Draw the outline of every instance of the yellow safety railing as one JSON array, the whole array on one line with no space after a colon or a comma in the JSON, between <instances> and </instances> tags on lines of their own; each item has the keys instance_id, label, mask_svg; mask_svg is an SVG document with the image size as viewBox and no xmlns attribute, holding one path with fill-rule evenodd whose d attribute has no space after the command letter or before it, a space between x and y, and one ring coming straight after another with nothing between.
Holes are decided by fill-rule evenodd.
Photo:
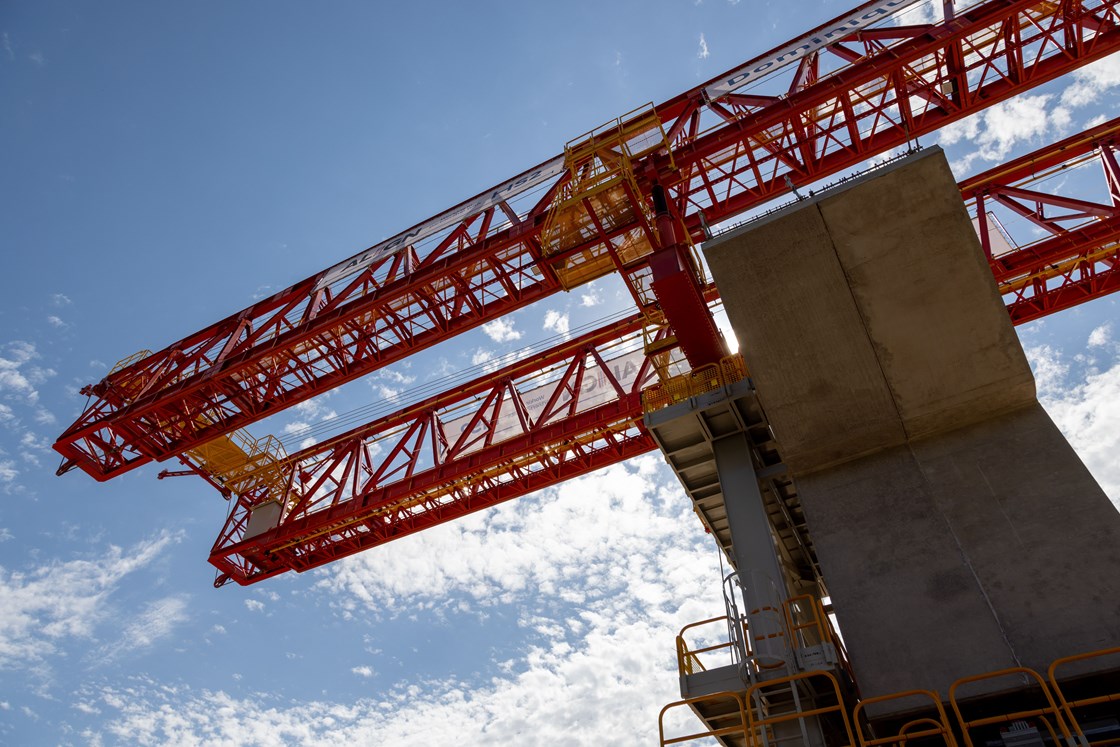
<instances>
[{"instance_id":1,"label":"yellow safety railing","mask_svg":"<svg viewBox=\"0 0 1120 747\"><path fill-rule=\"evenodd\" d=\"M952 684L949 691L949 700L962 732L967 747L974 747L970 732L975 728L1000 724L1010 724L1028 719L1036 718L1045 726L1054 745L1062 744L1054 725L1065 739L1064 744L1073 744L1072 735L1061 712L1050 691L1040 675L1033 670L1025 667L1015 667L962 678ZM1034 681L1044 702L1040 707L1023 709L1012 712L989 715L969 720L963 716L957 696L958 691L962 686L972 683L1015 676Z\"/></svg>"},{"instance_id":2,"label":"yellow safety railing","mask_svg":"<svg viewBox=\"0 0 1120 747\"><path fill-rule=\"evenodd\" d=\"M126 403L130 403L140 397L153 378L151 372L140 375L134 375L126 378L122 381L115 382L112 386L117 395ZM152 351L144 349L122 359L111 368L106 378L152 355Z\"/></svg>"},{"instance_id":3,"label":"yellow safety railing","mask_svg":"<svg viewBox=\"0 0 1120 747\"><path fill-rule=\"evenodd\" d=\"M546 256L562 254L582 246L582 250L566 256L555 267L561 286L568 290L643 258L653 251L646 227L632 228L607 241L604 236L636 221L649 225L651 217L648 206L638 190L632 164L635 159L660 149L671 156L669 144L658 115L651 104L624 115L568 143L565 148L565 162L569 176L557 191L541 232L542 247Z\"/></svg>"},{"instance_id":4,"label":"yellow safety railing","mask_svg":"<svg viewBox=\"0 0 1120 747\"><path fill-rule=\"evenodd\" d=\"M683 375L677 376L643 390L642 395L643 410L647 413L653 412L711 391L715 391L723 387L746 378L747 370L741 355L733 354L722 359L716 363L701 367Z\"/></svg>"},{"instance_id":5,"label":"yellow safety railing","mask_svg":"<svg viewBox=\"0 0 1120 747\"><path fill-rule=\"evenodd\" d=\"M771 727L781 724L832 714L838 714L847 736L847 745L855 745L855 740L839 683L831 673L823 671L811 671L798 673L784 677L753 684L746 692L746 697L749 732L752 736L760 734ZM803 710L796 707L789 711L775 714L756 714L756 710L762 710L751 704L775 701L773 693L788 687L792 692L802 683L819 682L823 680L829 687L835 703L823 704L818 703L823 694L821 689L817 687L812 688L815 697L804 696L813 701L812 707Z\"/></svg>"},{"instance_id":6,"label":"yellow safety railing","mask_svg":"<svg viewBox=\"0 0 1120 747\"><path fill-rule=\"evenodd\" d=\"M725 630L729 619L726 615L689 624L682 628L676 639L676 645L678 661L678 667L680 675L691 675L699 671L707 671L707 667L700 657L705 654L709 654L716 651L726 651L731 652L733 644L731 641L724 641L710 646L691 648L685 636L685 632L715 623L724 623Z\"/></svg>"},{"instance_id":7,"label":"yellow safety railing","mask_svg":"<svg viewBox=\"0 0 1120 747\"><path fill-rule=\"evenodd\" d=\"M232 492L241 495L255 488L266 487L271 496L278 499L286 492L288 477L285 467L286 454L282 444L275 436L270 435L257 439L244 430L238 430L217 437L187 452L205 470Z\"/></svg>"},{"instance_id":8,"label":"yellow safety railing","mask_svg":"<svg viewBox=\"0 0 1120 747\"><path fill-rule=\"evenodd\" d=\"M877 747L881 745L892 745L903 747L911 740L924 739L940 736L947 747L958 747L946 712L937 693L929 690L911 690L888 695L866 698L859 702L853 710L853 720L856 724L857 734L861 747ZM904 724L896 734L871 738L865 737L864 725L866 718L865 710L868 706L891 701L912 700L916 698L930 701L926 706L910 705L907 710L928 710L936 713L936 717L918 717Z\"/></svg>"},{"instance_id":9,"label":"yellow safety railing","mask_svg":"<svg viewBox=\"0 0 1120 747\"><path fill-rule=\"evenodd\" d=\"M152 355L152 350L144 349L122 359L115 364L109 371L110 375Z\"/></svg>"},{"instance_id":10,"label":"yellow safety railing","mask_svg":"<svg viewBox=\"0 0 1120 747\"><path fill-rule=\"evenodd\" d=\"M1041 724L1050 743L1062 746L1103 747L1120 743L1114 735L1096 742L1087 739L1075 715L1077 709L1120 703L1119 678L1101 679L1091 685L1098 688L1095 694L1082 693L1076 700L1066 696L1057 675L1059 669L1080 662L1120 655L1120 647L1060 658L1050 665L1048 672L1049 685L1034 669L1017 667L961 678L950 686L948 700L955 720L955 728L938 692L929 690L912 690L861 699L853 705L851 721L838 680L830 671L805 672L752 684L741 693L729 692L674 702L662 710L659 726L667 709L713 698L736 698L746 712L745 726L707 731L667 740L662 727L662 745L710 737L741 734L750 747L761 747L764 735L772 734L775 725L822 715L837 713L850 746L858 743L861 747L904 746L913 741L939 739L948 747L958 747L957 735L963 736L965 747L974 747L973 732L983 727L1024 722ZM993 713L992 701L982 699L965 704L975 712L967 719L962 711L961 690L971 684L1015 676L1027 682L1037 701L1026 708L1022 696L1016 699L1017 711ZM908 698L921 700L924 704L908 706L904 710L915 715L892 734L869 737L870 722L866 712L869 706ZM775 701L774 692L810 679L827 683L828 688L813 687L810 708L775 714L756 714L754 704ZM695 664L687 664L690 655L731 646L727 643L700 649L690 649L682 643L685 630L727 618L713 618L683 628L678 639L678 654L682 673L693 673ZM1096 667L1090 673L1101 674L1110 668ZM821 703L822 691L834 702ZM858 727L853 734L852 723Z\"/></svg>"},{"instance_id":11,"label":"yellow safety railing","mask_svg":"<svg viewBox=\"0 0 1120 747\"><path fill-rule=\"evenodd\" d=\"M845 647L824 610L823 604L818 597L808 594L791 597L784 604L786 622L794 649L826 643L833 645L838 657L840 668L853 680L855 679Z\"/></svg>"},{"instance_id":12,"label":"yellow safety railing","mask_svg":"<svg viewBox=\"0 0 1120 747\"><path fill-rule=\"evenodd\" d=\"M1061 658L1053 662L1048 669L1048 679L1061 707L1071 726L1083 744L1096 746L1106 744L1113 745L1120 742L1114 738L1097 742L1087 739L1074 712L1074 709L1084 709L1109 703L1120 703L1120 672L1113 680L1116 690L1095 695L1069 700L1056 676L1058 668L1081 661L1107 657L1118 657L1116 664L1120 665L1120 647L1107 649Z\"/></svg>"},{"instance_id":13,"label":"yellow safety railing","mask_svg":"<svg viewBox=\"0 0 1120 747\"><path fill-rule=\"evenodd\" d=\"M804 594L789 599L783 604L787 626L794 646L809 646L833 642L832 632L820 600L815 596Z\"/></svg>"},{"instance_id":14,"label":"yellow safety railing","mask_svg":"<svg viewBox=\"0 0 1120 747\"><path fill-rule=\"evenodd\" d=\"M246 431L241 429L217 437L186 452L201 468L233 493L241 494L258 487L266 487L274 498L284 495L287 485L287 477L282 468L286 455L283 445L275 436L269 435L256 439ZM127 390L118 386L118 390L127 402L141 395L151 377L135 377L128 382ZM151 355L151 350L142 350L121 360L110 370L110 374L122 370ZM212 419L199 414L195 419L196 424L204 428L212 424Z\"/></svg>"},{"instance_id":15,"label":"yellow safety railing","mask_svg":"<svg viewBox=\"0 0 1120 747\"><path fill-rule=\"evenodd\" d=\"M782 609L764 608L754 610L752 614L771 611L784 621L784 627L765 636L755 636L743 621L742 639L747 647L746 656L752 657L757 649L756 642L777 638L785 638L794 650L827 643L835 645L842 670L850 673L845 652L828 619L819 600L811 595L806 594L790 598L783 603ZM690 631L717 623L724 623L724 631L730 623L727 615L688 624L682 628L676 638L678 668L680 675L690 675L700 671L707 671L707 667L700 659L701 655L724 650L731 653L734 643L729 640L703 647L694 647L689 644L686 634ZM756 663L760 669L771 669L783 666L781 662L769 666Z\"/></svg>"},{"instance_id":16,"label":"yellow safety railing","mask_svg":"<svg viewBox=\"0 0 1120 747\"><path fill-rule=\"evenodd\" d=\"M748 729L748 715L742 696L737 693L725 691L708 695L695 697L673 702L661 709L658 720L660 747L703 739L723 739L736 737L749 744ZM687 706L697 710L707 705L719 704L722 700L731 702L722 704L726 710L724 720L731 721L730 725L667 738L665 734L665 715L672 709ZM737 714L738 720L734 720Z\"/></svg>"}]
</instances>

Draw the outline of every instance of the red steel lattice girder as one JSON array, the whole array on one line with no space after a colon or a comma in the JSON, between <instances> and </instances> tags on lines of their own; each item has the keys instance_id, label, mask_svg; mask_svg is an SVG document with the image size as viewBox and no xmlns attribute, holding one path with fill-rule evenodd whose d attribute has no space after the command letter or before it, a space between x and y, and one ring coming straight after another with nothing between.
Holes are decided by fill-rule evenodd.
<instances>
[{"instance_id":1,"label":"red steel lattice girder","mask_svg":"<svg viewBox=\"0 0 1120 747\"><path fill-rule=\"evenodd\" d=\"M981 241L1000 291L1004 296L1012 319L1017 325L1120 289L1120 168L1117 164L1117 150L1120 146L1120 119L1113 119L961 183L962 196L974 203L981 226ZM1042 192L1018 186L1024 181L1045 173L1056 173L1091 158L1099 161L1107 201L1101 202ZM985 220L988 202L999 204L1045 231L1043 238L1004 254L994 256Z\"/></svg>"},{"instance_id":2,"label":"red steel lattice girder","mask_svg":"<svg viewBox=\"0 0 1120 747\"><path fill-rule=\"evenodd\" d=\"M542 259L539 238L555 181L518 210L505 201L463 218L426 247L422 257L413 246L374 261L356 273L322 287L323 272L111 375L88 391L96 399L55 444L67 467L76 466L103 480L155 459L166 459L552 293L560 288L549 262ZM1044 3L992 0L936 25L872 29L845 36L799 64L782 96L734 92L709 100L702 86L656 108L673 145L673 161L655 153L634 166L639 186L646 192L656 181L670 190L674 210L694 237L702 236L702 224L725 220L788 191L790 185L808 184L1120 49L1120 0ZM621 236L634 225L615 227L612 236Z\"/></svg>"},{"instance_id":3,"label":"red steel lattice girder","mask_svg":"<svg viewBox=\"0 0 1120 747\"><path fill-rule=\"evenodd\" d=\"M285 495L270 495L265 486L238 496L210 559L227 576L246 584L288 569L303 570L415 530L492 505L653 449L653 441L641 426L640 391L652 381L653 370L641 347L642 314L636 314L494 372L462 388L432 397L297 453L283 463ZM274 500L284 507L279 525L261 534L248 535L253 509Z\"/></svg>"},{"instance_id":4,"label":"red steel lattice girder","mask_svg":"<svg viewBox=\"0 0 1120 747\"><path fill-rule=\"evenodd\" d=\"M576 373L591 351L610 349L642 326L641 314L635 314L479 379L465 387L441 394L293 455L287 468L294 488L281 497L260 493L240 496L209 558L220 571L219 584L230 579L247 585L289 570L305 570L655 449L656 445L641 424L642 408L634 387L617 391L618 397L593 411L579 411L561 394L579 389ZM1070 290L1065 273L1037 260L1040 255L1063 264L1104 253L1111 264L1098 277L1116 278L1120 247L1116 239L1093 245L1094 226L1105 225L1120 213L1114 150L1120 130L1120 117L961 182L962 197L983 215L984 197L995 195L1030 195L1084 214L1073 227L1054 221L1052 236L992 259L992 268L1016 325L1071 304L1066 299L1086 300L1083 286ZM1110 203L1038 192L1022 186L1041 175L1082 163L1088 158L1100 158ZM493 426L496 401L550 369L564 372L551 379L547 402L535 421L520 416L515 436L498 442ZM466 440L434 438L439 414L466 400L473 400L471 427L480 426L473 451ZM1046 281L1063 283L1044 291L1029 314L1012 287L1021 277L1005 267L1027 267ZM277 498L288 507L276 528L247 540L244 533L253 507ZM393 444L381 454L370 454L371 443ZM1046 245L1061 238L1065 254ZM428 448L428 461L421 461L422 447ZM992 254L984 231L980 240ZM381 437L390 431L396 434L392 441ZM593 442L579 442L591 434Z\"/></svg>"}]
</instances>

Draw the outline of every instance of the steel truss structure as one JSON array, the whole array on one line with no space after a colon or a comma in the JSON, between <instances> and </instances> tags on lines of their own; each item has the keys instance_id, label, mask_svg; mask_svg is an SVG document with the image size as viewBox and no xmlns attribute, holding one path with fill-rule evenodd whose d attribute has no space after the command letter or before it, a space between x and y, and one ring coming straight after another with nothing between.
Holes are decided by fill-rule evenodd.
<instances>
[{"instance_id":1,"label":"steel truss structure","mask_svg":"<svg viewBox=\"0 0 1120 747\"><path fill-rule=\"evenodd\" d=\"M568 143L564 153L345 261L161 350L128 358L100 382L83 390L92 402L53 446L64 458L59 474L76 467L103 481L152 461L177 458L236 500L211 557L224 579L247 584L289 569L302 570L654 448L640 424L640 390L653 376L649 357L625 381L610 373L612 363L642 351L642 338L678 346L692 368L713 362L724 349L707 307L716 290L704 282L688 248L717 225L800 187L806 187L1120 49L1120 0L1040 2L989 0L958 10L941 23L913 26L875 25L852 32L832 21L796 41L658 106L628 116ZM638 309L634 316L479 380L461 391L441 395L291 456L235 446L238 429L540 299L612 272L623 277ZM963 195L977 204L983 229L990 201L1015 211L1049 232L1046 240L1008 252L989 251L993 271L1017 323L1115 290L1117 185L1114 123L1046 156L1036 154L962 184ZM1043 194L1021 185L1029 174L1098 152L1110 187L1111 204ZM252 464L234 479L217 475L207 453L249 453ZM796 62L738 88L741 71L763 71L788 56ZM252 519L268 511L279 521L262 530ZM587 399L592 379L609 398ZM528 384L544 404L526 402Z\"/></svg>"},{"instance_id":2,"label":"steel truss structure","mask_svg":"<svg viewBox=\"0 0 1120 747\"><path fill-rule=\"evenodd\" d=\"M392 253L376 252L354 274L320 273L159 351L136 359L85 390L94 400L54 446L65 459L61 472L77 466L101 481L153 460L167 459L560 290L564 262L602 246L612 253L626 240L642 233L653 247L659 242L646 217L654 185L667 189L672 216L690 237L702 239L703 225L724 221L802 185L813 183L1120 49L1120 0L1041 2L988 0L936 25L882 26L844 35L752 89L710 98L707 83L653 109L670 146L636 158L629 166L637 193L625 196L638 203L626 220L609 225L601 220L582 244L546 257L540 236L560 186L573 177L568 170L537 184L555 169L556 158L442 214L449 227ZM651 288L650 253L618 266L640 306L653 312L658 300ZM669 324L714 333L691 302ZM532 190L504 199L519 182L536 184ZM830 34L828 23L811 33Z\"/></svg>"},{"instance_id":3,"label":"steel truss structure","mask_svg":"<svg viewBox=\"0 0 1120 747\"><path fill-rule=\"evenodd\" d=\"M485 376L466 387L437 395L291 456L284 466L285 489L278 496L262 485L239 495L209 558L219 570L218 584L233 579L245 585L288 570L304 570L655 449L656 445L644 427L640 388L651 381L650 365L637 338L646 320L637 313ZM1120 213L1116 151L1120 146L1119 117L962 182L962 197L982 228L981 240L1013 321L1016 325L1116 289L1120 259L1120 238L1114 229ZM1035 203L1027 219L1045 223L1046 237L998 254L987 230L989 201L995 200L1021 215L1026 194ZM1107 204L1076 197L1044 193L1029 187L1041 179L1092 160L1100 160ZM247 531L253 512L268 501L281 504L279 525L258 535ZM644 368L625 377L611 375L613 361L636 362ZM1046 216L1045 206L1062 206L1062 214ZM545 405L532 408L524 403L534 396ZM506 409L504 430L499 414ZM588 377L589 368L603 373Z\"/></svg>"},{"instance_id":4,"label":"steel truss structure","mask_svg":"<svg viewBox=\"0 0 1120 747\"><path fill-rule=\"evenodd\" d=\"M1120 289L1120 168L1117 153L1120 148L1120 119L1114 119L961 183L962 197L973 204L982 244L999 287L1015 324L1029 321ZM1023 182L1032 181L1075 167L1095 159L1101 168L1104 201L1052 194L1020 186ZM1042 229L1044 236L1036 242L1003 254L994 254L987 215L990 204L998 204Z\"/></svg>"}]
</instances>

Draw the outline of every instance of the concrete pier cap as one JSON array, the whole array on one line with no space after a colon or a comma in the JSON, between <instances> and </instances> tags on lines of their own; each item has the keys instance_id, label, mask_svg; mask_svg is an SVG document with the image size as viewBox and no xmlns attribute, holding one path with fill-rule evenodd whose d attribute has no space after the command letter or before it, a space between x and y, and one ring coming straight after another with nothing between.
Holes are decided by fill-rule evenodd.
<instances>
[{"instance_id":1,"label":"concrete pier cap","mask_svg":"<svg viewBox=\"0 0 1120 747\"><path fill-rule=\"evenodd\" d=\"M1032 373L1000 297L942 150L930 147L719 236L705 243L704 252L786 464L797 481L809 528L861 689L866 697L921 687L947 695L950 684L961 677L1019 665L1044 671L1055 658L1120 644L1120 516L1037 401Z\"/></svg>"}]
</instances>

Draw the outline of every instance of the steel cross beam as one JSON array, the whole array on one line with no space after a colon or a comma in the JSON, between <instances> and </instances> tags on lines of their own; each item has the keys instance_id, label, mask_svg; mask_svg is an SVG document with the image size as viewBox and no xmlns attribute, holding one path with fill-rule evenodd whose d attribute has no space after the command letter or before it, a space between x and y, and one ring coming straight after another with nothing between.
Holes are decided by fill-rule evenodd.
<instances>
[{"instance_id":1,"label":"steel cross beam","mask_svg":"<svg viewBox=\"0 0 1120 747\"><path fill-rule=\"evenodd\" d=\"M564 175L555 158L394 238L110 375L85 391L95 400L53 446L65 458L61 472L77 466L101 481L151 461L172 457L559 290L555 268L565 256L543 256L539 236ZM877 28L848 34L821 26L812 33L831 42L799 63L760 82L761 89L722 91L725 75L654 108L670 139L672 154L652 153L633 167L642 201L658 183L669 191L671 210L693 238L701 238L704 224L723 221L785 193L791 185L807 185L1120 49L1120 0L1043 3L990 0L937 25ZM637 223L615 227L567 254L643 229ZM633 286L648 273L648 263L640 261L623 272Z\"/></svg>"},{"instance_id":2,"label":"steel cross beam","mask_svg":"<svg viewBox=\"0 0 1120 747\"><path fill-rule=\"evenodd\" d=\"M1120 118L1116 118L960 183L965 201L974 204L980 230L981 241L1001 293L1005 298L1012 319L1017 325L1120 289L1120 168L1117 164L1117 152L1120 147ZM1047 193L1017 186L1042 174L1056 174L1091 159L1098 161L1104 181L1104 202ZM994 254L987 222L987 208L990 200L1031 221L1045 232L1042 238L1006 254Z\"/></svg>"},{"instance_id":3,"label":"steel cross beam","mask_svg":"<svg viewBox=\"0 0 1120 747\"><path fill-rule=\"evenodd\" d=\"M295 454L282 465L284 495L272 495L265 481L238 496L209 559L220 570L218 585L231 578L244 585L289 569L304 570L402 535L469 513L651 450L655 443L641 426L640 391L654 381L654 371L642 348L643 315L638 313L491 373L467 386L432 397ZM283 511L279 523L258 535L252 528L255 510L277 511L276 502Z\"/></svg>"},{"instance_id":4,"label":"steel cross beam","mask_svg":"<svg viewBox=\"0 0 1120 747\"><path fill-rule=\"evenodd\" d=\"M283 466L288 487L282 496L262 488L239 495L209 559L219 570L218 585L230 580L247 585L289 570L305 570L655 449L656 445L644 428L638 389L650 376L636 339L645 321L637 313L482 377L468 385L424 400L292 455ZM1103 165L1104 193L1111 195L1116 180L1115 149L1120 137L1119 117L959 183L963 199L984 217L985 198L999 194L1029 194L1057 205L1075 206L1081 218L1042 240L994 257L990 240L981 221L981 240L1013 321L1017 324L1120 288L1114 279L1120 258L1120 241L1091 242L1108 233L1093 228L1110 224L1120 213L1120 200L1113 195L1106 204L1068 195L1045 194L1027 187L1037 180L1098 158ZM1113 285L1068 290L1066 264L1101 257L1107 267L1096 276L1112 278ZM253 510L274 500L284 507L278 524L264 533L246 536ZM1044 289L1027 314L1018 284L1022 277L1041 278ZM1017 275L1006 267L1027 267ZM1058 238L1065 254L1051 245Z\"/></svg>"}]
</instances>

